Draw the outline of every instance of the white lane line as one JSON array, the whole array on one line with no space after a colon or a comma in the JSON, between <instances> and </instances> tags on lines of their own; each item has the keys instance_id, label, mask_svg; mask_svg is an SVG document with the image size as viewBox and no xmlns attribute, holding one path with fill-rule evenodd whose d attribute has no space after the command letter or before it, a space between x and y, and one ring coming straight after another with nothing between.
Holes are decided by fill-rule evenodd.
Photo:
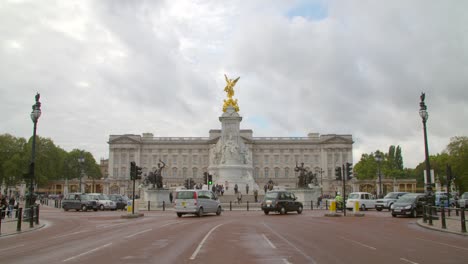
<instances>
[{"instance_id":1,"label":"white lane line","mask_svg":"<svg viewBox=\"0 0 468 264\"><path fill-rule=\"evenodd\" d=\"M0 249L0 251L4 251L17 248L19 247L26 246L23 244L19 244L21 245L17 245L12 247L4 248Z\"/></svg>"},{"instance_id":2,"label":"white lane line","mask_svg":"<svg viewBox=\"0 0 468 264\"><path fill-rule=\"evenodd\" d=\"M133 234L128 236L125 236L125 238L128 238L133 237L140 234L147 232L152 231L152 229L146 229L148 230L144 230Z\"/></svg>"},{"instance_id":3,"label":"white lane line","mask_svg":"<svg viewBox=\"0 0 468 264\"><path fill-rule=\"evenodd\" d=\"M276 249L276 246L267 238L265 234L262 234L263 237L267 242L273 249Z\"/></svg>"},{"instance_id":4,"label":"white lane line","mask_svg":"<svg viewBox=\"0 0 468 264\"><path fill-rule=\"evenodd\" d=\"M84 255L89 254L106 247L110 246L113 243L109 243L104 245L91 250L80 254L69 258L62 261L65 262L66 262L80 257Z\"/></svg>"},{"instance_id":5,"label":"white lane line","mask_svg":"<svg viewBox=\"0 0 468 264\"><path fill-rule=\"evenodd\" d=\"M284 259L282 259L285 264L292 264L292 263L288 261L289 260L282 258Z\"/></svg>"},{"instance_id":6,"label":"white lane line","mask_svg":"<svg viewBox=\"0 0 468 264\"><path fill-rule=\"evenodd\" d=\"M455 248L463 250L468 250L468 248L465 248L457 246L444 243L438 242L432 240L428 240L419 238L416 238L416 239L424 241L432 242L437 244L444 245L446 246Z\"/></svg>"},{"instance_id":7,"label":"white lane line","mask_svg":"<svg viewBox=\"0 0 468 264\"><path fill-rule=\"evenodd\" d=\"M161 226L162 227L168 226L169 225L181 223L183 221L177 221L173 222L167 223Z\"/></svg>"},{"instance_id":8,"label":"white lane line","mask_svg":"<svg viewBox=\"0 0 468 264\"><path fill-rule=\"evenodd\" d=\"M224 224L220 224L214 227L208 232L200 243L197 248L194 252L190 258L190 260L194 260L196 257L199 251L203 245L206 240L212 232L220 226Z\"/></svg>"},{"instance_id":9,"label":"white lane line","mask_svg":"<svg viewBox=\"0 0 468 264\"><path fill-rule=\"evenodd\" d=\"M400 258L400 260L413 264L419 264L416 262L414 262L404 258Z\"/></svg>"},{"instance_id":10,"label":"white lane line","mask_svg":"<svg viewBox=\"0 0 468 264\"><path fill-rule=\"evenodd\" d=\"M355 243L364 247L374 250L376 250L376 248L362 243L354 240L349 239L344 237L340 237L341 239L350 241L351 242Z\"/></svg>"},{"instance_id":11,"label":"white lane line","mask_svg":"<svg viewBox=\"0 0 468 264\"><path fill-rule=\"evenodd\" d=\"M314 259L306 254L289 241L274 230L264 222L263 221L263 225L266 227L273 233L278 237L280 238L302 255L308 260L312 263L315 264L316 262Z\"/></svg>"},{"instance_id":12,"label":"white lane line","mask_svg":"<svg viewBox=\"0 0 468 264\"><path fill-rule=\"evenodd\" d=\"M89 232L86 230L82 230L84 231L79 231L75 232L62 235L60 235L52 237L52 239L54 239L68 236L77 234L85 232Z\"/></svg>"}]
</instances>

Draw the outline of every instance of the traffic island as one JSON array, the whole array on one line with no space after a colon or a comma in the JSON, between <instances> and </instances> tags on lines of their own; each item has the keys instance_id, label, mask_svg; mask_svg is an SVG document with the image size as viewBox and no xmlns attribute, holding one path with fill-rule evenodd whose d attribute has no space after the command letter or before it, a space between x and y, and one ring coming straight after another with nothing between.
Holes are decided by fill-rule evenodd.
<instances>
[{"instance_id":1,"label":"traffic island","mask_svg":"<svg viewBox=\"0 0 468 264\"><path fill-rule=\"evenodd\" d=\"M340 217L343 215L340 213L327 213L323 216L330 217Z\"/></svg>"},{"instance_id":2,"label":"traffic island","mask_svg":"<svg viewBox=\"0 0 468 264\"><path fill-rule=\"evenodd\" d=\"M360 212L352 214L356 217L362 217L366 215L363 213L358 213Z\"/></svg>"},{"instance_id":3,"label":"traffic island","mask_svg":"<svg viewBox=\"0 0 468 264\"><path fill-rule=\"evenodd\" d=\"M142 217L145 215L142 213L136 213L134 214L129 214L121 215L121 218L125 218L130 219Z\"/></svg>"}]
</instances>

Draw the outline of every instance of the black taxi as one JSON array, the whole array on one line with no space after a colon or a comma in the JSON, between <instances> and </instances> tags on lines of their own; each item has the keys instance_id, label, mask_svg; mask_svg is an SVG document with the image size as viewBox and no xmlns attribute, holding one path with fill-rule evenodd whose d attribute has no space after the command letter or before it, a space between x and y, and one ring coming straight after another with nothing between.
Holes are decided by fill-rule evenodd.
<instances>
[{"instance_id":1,"label":"black taxi","mask_svg":"<svg viewBox=\"0 0 468 264\"><path fill-rule=\"evenodd\" d=\"M285 191L275 190L273 191L269 191L265 194L264 199L261 204L261 208L265 214L269 214L269 212L277 212L281 214L286 214L289 212L296 212L299 214L301 214L303 210L303 204L297 200L293 192Z\"/></svg>"}]
</instances>

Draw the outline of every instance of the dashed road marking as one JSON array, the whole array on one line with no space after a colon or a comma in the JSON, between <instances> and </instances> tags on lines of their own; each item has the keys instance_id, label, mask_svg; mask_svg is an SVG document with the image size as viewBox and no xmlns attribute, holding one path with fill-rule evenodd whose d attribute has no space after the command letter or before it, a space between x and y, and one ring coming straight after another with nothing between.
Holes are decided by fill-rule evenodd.
<instances>
[{"instance_id":1,"label":"dashed road marking","mask_svg":"<svg viewBox=\"0 0 468 264\"><path fill-rule=\"evenodd\" d=\"M19 244L21 245L17 245L12 247L4 248L0 249L0 251L4 251L17 248L19 247L26 246L23 244Z\"/></svg>"},{"instance_id":2,"label":"dashed road marking","mask_svg":"<svg viewBox=\"0 0 468 264\"><path fill-rule=\"evenodd\" d=\"M351 242L355 243L364 247L374 250L376 250L376 248L362 243L354 240L349 239L344 237L340 237L341 239L350 241Z\"/></svg>"},{"instance_id":3,"label":"dashed road marking","mask_svg":"<svg viewBox=\"0 0 468 264\"><path fill-rule=\"evenodd\" d=\"M82 230L84 231L79 231L71 233L60 235L52 237L52 239L54 239L68 236L77 234L81 233L88 232L88 230Z\"/></svg>"},{"instance_id":4,"label":"dashed road marking","mask_svg":"<svg viewBox=\"0 0 468 264\"><path fill-rule=\"evenodd\" d=\"M431 240L424 239L420 238L416 238L416 239L424 241L432 242L437 244L444 245L446 246L455 248L463 250L468 250L468 248L465 248L457 246L444 243L438 242Z\"/></svg>"},{"instance_id":5,"label":"dashed road marking","mask_svg":"<svg viewBox=\"0 0 468 264\"><path fill-rule=\"evenodd\" d=\"M262 234L263 237L267 242L273 249L276 249L276 246L267 238L265 234Z\"/></svg>"},{"instance_id":6,"label":"dashed road marking","mask_svg":"<svg viewBox=\"0 0 468 264\"><path fill-rule=\"evenodd\" d=\"M400 260L413 264L419 264L416 262L414 262L404 258L400 258Z\"/></svg>"},{"instance_id":7,"label":"dashed road marking","mask_svg":"<svg viewBox=\"0 0 468 264\"><path fill-rule=\"evenodd\" d=\"M170 222L163 225L160 227L164 227L169 225L181 223L183 221L176 221L174 222Z\"/></svg>"},{"instance_id":8,"label":"dashed road marking","mask_svg":"<svg viewBox=\"0 0 468 264\"><path fill-rule=\"evenodd\" d=\"M134 237L134 236L147 232L152 231L152 229L146 229L148 230L144 230L133 234L125 237L126 238Z\"/></svg>"},{"instance_id":9,"label":"dashed road marking","mask_svg":"<svg viewBox=\"0 0 468 264\"><path fill-rule=\"evenodd\" d=\"M72 257L68 258L62 261L65 262L78 258L87 254L89 254L101 249L109 246L113 244L111 243L109 243L104 245L88 251Z\"/></svg>"}]
</instances>

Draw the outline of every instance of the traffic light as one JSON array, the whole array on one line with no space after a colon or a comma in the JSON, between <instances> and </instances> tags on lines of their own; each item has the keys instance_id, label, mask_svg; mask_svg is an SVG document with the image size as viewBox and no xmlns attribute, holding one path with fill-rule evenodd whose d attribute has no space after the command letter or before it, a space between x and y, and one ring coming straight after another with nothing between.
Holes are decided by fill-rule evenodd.
<instances>
[{"instance_id":1,"label":"traffic light","mask_svg":"<svg viewBox=\"0 0 468 264\"><path fill-rule=\"evenodd\" d=\"M345 167L347 180L350 180L352 177L353 172L352 171L352 163L347 162Z\"/></svg>"},{"instance_id":2,"label":"traffic light","mask_svg":"<svg viewBox=\"0 0 468 264\"><path fill-rule=\"evenodd\" d=\"M212 176L210 173L208 176L208 185L212 185L213 181L212 183Z\"/></svg>"},{"instance_id":3,"label":"traffic light","mask_svg":"<svg viewBox=\"0 0 468 264\"><path fill-rule=\"evenodd\" d=\"M130 172L130 178L131 180L135 180L136 176L136 164L133 160L130 164L131 165Z\"/></svg>"},{"instance_id":4,"label":"traffic light","mask_svg":"<svg viewBox=\"0 0 468 264\"><path fill-rule=\"evenodd\" d=\"M208 173L206 172L204 172L203 181L204 184L208 184Z\"/></svg>"},{"instance_id":5,"label":"traffic light","mask_svg":"<svg viewBox=\"0 0 468 264\"><path fill-rule=\"evenodd\" d=\"M136 167L136 173L135 180L141 179L142 177L142 168L137 166Z\"/></svg>"},{"instance_id":6,"label":"traffic light","mask_svg":"<svg viewBox=\"0 0 468 264\"><path fill-rule=\"evenodd\" d=\"M335 168L335 172L336 180L337 180L341 181L342 179L342 175L341 168L342 167L338 166Z\"/></svg>"}]
</instances>

